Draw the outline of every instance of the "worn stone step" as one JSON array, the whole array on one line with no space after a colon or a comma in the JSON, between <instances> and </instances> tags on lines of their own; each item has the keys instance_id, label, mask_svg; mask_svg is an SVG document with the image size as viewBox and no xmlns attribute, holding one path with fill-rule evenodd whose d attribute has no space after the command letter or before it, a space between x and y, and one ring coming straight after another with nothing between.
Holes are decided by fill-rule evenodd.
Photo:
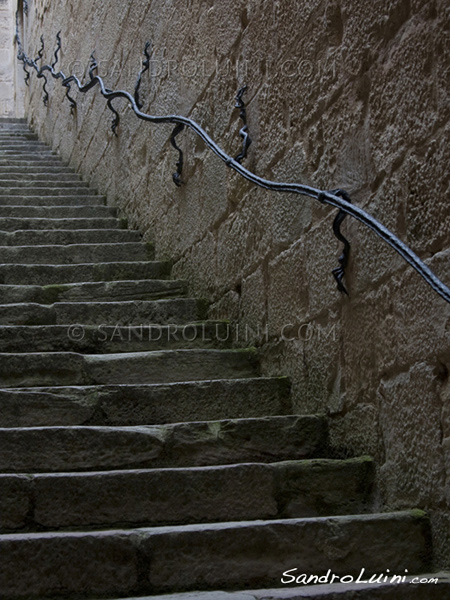
<instances>
[{"instance_id":1,"label":"worn stone step","mask_svg":"<svg viewBox=\"0 0 450 600\"><path fill-rule=\"evenodd\" d=\"M37 147L35 149L31 150L26 147L22 149L17 147L7 148L2 144L0 147L0 160L5 160L14 159L30 161L32 162L36 160L55 160L60 162L61 160L59 156L49 148L45 146Z\"/></svg>"},{"instance_id":2,"label":"worn stone step","mask_svg":"<svg viewBox=\"0 0 450 600\"><path fill-rule=\"evenodd\" d=\"M56 302L116 302L146 300L153 300L185 296L187 291L187 283L182 280L155 280L139 280L107 282L95 282L79 283L44 286L8 286L0 285L0 306L6 304L34 303L50 305Z\"/></svg>"},{"instance_id":3,"label":"worn stone step","mask_svg":"<svg viewBox=\"0 0 450 600\"><path fill-rule=\"evenodd\" d=\"M288 415L262 418L188 422L148 426L90 426L15 428L0 429L0 471L5 473L70 472L127 469L206 466L253 462L271 462L323 456L324 435L326 431L323 417Z\"/></svg>"},{"instance_id":4,"label":"worn stone step","mask_svg":"<svg viewBox=\"0 0 450 600\"><path fill-rule=\"evenodd\" d=\"M64 164L58 156L49 151L45 152L28 153L16 151L0 151L0 164L5 165L14 164L18 162L24 163L36 166L36 165L41 163L62 165L63 167Z\"/></svg>"},{"instance_id":5,"label":"worn stone step","mask_svg":"<svg viewBox=\"0 0 450 600\"><path fill-rule=\"evenodd\" d=\"M0 172L0 178L2 182L8 182L8 185L27 185L31 186L35 184L44 185L51 183L54 184L59 184L63 183L65 185L69 183L75 185L78 183L80 185L89 185L82 181L80 176L66 167L67 172L59 172L55 173L52 168L51 172L44 172L40 171L31 173L29 172Z\"/></svg>"},{"instance_id":6,"label":"worn stone step","mask_svg":"<svg viewBox=\"0 0 450 600\"><path fill-rule=\"evenodd\" d=\"M33 200L38 207L42 203L52 199L59 200L60 204L64 204L66 200L73 201L77 201L81 205L85 200L94 204L93 200L95 199L97 204L102 204L106 202L105 196L98 195L96 191L85 186L77 187L65 187L61 183L59 187L42 187L32 188L24 187L4 188L0 190L0 200L3 206L12 204L33 206Z\"/></svg>"},{"instance_id":7,"label":"worn stone step","mask_svg":"<svg viewBox=\"0 0 450 600\"><path fill-rule=\"evenodd\" d=\"M230 348L236 334L226 321L198 321L194 323L173 323L169 325L153 324L125 325L84 325L71 328L67 325L25 325L13 326L3 325L0 329L0 352L79 352L83 354L102 354L126 352L147 352L153 350L174 350L180 348Z\"/></svg>"},{"instance_id":8,"label":"worn stone step","mask_svg":"<svg viewBox=\"0 0 450 600\"><path fill-rule=\"evenodd\" d=\"M17 136L19 137L24 136L35 135L30 131L28 127L24 126L21 124L9 124L11 125L4 124L0 124L0 135L4 137L13 137Z\"/></svg>"},{"instance_id":9,"label":"worn stone step","mask_svg":"<svg viewBox=\"0 0 450 600\"><path fill-rule=\"evenodd\" d=\"M3 157L0 158L0 167L6 168L8 172L13 172L12 167L19 167L21 171L27 172L34 167L36 172L53 168L59 168L66 167L67 171L65 172L71 172L71 169L57 157L49 158L42 158L36 157L31 160L27 158L16 157Z\"/></svg>"},{"instance_id":10,"label":"worn stone step","mask_svg":"<svg viewBox=\"0 0 450 600\"><path fill-rule=\"evenodd\" d=\"M405 569L400 569L396 574L385 569L371 575L362 570L354 576L353 583L339 583L340 578L329 569L325 574L311 575L311 581L334 582L330 583L303 585L296 585L267 589L258 589L229 592L222 591L194 592L134 597L121 600L301 600L305 599L314 600L450 600L450 572L442 571L437 572L419 573L411 576L405 575ZM309 576L303 576L298 569L283 578L287 582L295 575L306 581ZM369 583L372 576L373 582Z\"/></svg>"},{"instance_id":11,"label":"worn stone step","mask_svg":"<svg viewBox=\"0 0 450 600\"><path fill-rule=\"evenodd\" d=\"M76 352L86 354L99 354L148 351L183 348L227 348L231 346L236 336L230 324L224 321L198 321L179 324L172 324L106 325L85 325L74 327L62 325L0 326L0 352Z\"/></svg>"},{"instance_id":12,"label":"worn stone step","mask_svg":"<svg viewBox=\"0 0 450 600\"><path fill-rule=\"evenodd\" d=\"M11 153L26 153L27 155L47 153L53 155L57 155L47 145L35 140L7 140L0 138L0 158L4 155L8 155Z\"/></svg>"},{"instance_id":13,"label":"worn stone step","mask_svg":"<svg viewBox=\"0 0 450 600\"><path fill-rule=\"evenodd\" d=\"M74 264L106 262L106 261L117 262L145 261L154 259L154 249L152 245L140 242L126 242L128 243L96 244L53 245L33 246L0 246L0 264Z\"/></svg>"},{"instance_id":14,"label":"worn stone step","mask_svg":"<svg viewBox=\"0 0 450 600\"><path fill-rule=\"evenodd\" d=\"M20 148L5 148L3 144L0 147L0 160L7 161L11 159L25 161L32 163L37 160L54 160L62 163L61 159L57 154L47 147L42 147L31 150L24 147L22 151Z\"/></svg>"},{"instance_id":15,"label":"worn stone step","mask_svg":"<svg viewBox=\"0 0 450 600\"><path fill-rule=\"evenodd\" d=\"M51 167L54 166L68 166L67 163L64 163L59 156L50 152L34 153L23 153L8 151L0 153L0 164L3 166L21 166L25 172L28 167L44 166L47 165Z\"/></svg>"},{"instance_id":16,"label":"worn stone step","mask_svg":"<svg viewBox=\"0 0 450 600\"><path fill-rule=\"evenodd\" d=\"M86 189L91 189L88 184L82 181L78 178L75 179L63 180L59 177L55 180L41 179L12 179L17 176L11 175L9 179L0 175L0 193L4 195L5 189L26 190L35 191L36 189L49 191L53 189L57 190L60 188L66 190L76 188L83 188L86 193ZM95 192L91 190L93 194Z\"/></svg>"},{"instance_id":17,"label":"worn stone step","mask_svg":"<svg viewBox=\"0 0 450 600\"><path fill-rule=\"evenodd\" d=\"M16 136L11 136L11 134L7 132L0 132L0 142L4 142L2 141L11 137L13 142L16 142L17 135L21 135L24 143L30 144L30 147L34 147L36 145L50 149L48 145L41 141L39 139L37 135L32 133L33 132L29 132L26 135L25 132L16 132ZM3 143L1 143L0 148L3 148ZM32 136L31 137L25 137L25 135Z\"/></svg>"},{"instance_id":18,"label":"worn stone step","mask_svg":"<svg viewBox=\"0 0 450 600\"><path fill-rule=\"evenodd\" d=\"M159 424L201 420L200 421L250 418L285 415L292 412L289 381L286 377L270 378L255 378L172 383L168 384L32 388L0 390L0 427L20 427L90 425L121 426ZM304 418L302 422L302 429L316 449L325 447L327 432L325 419ZM204 329L197 336L202 337ZM41 351L46 352L45 346Z\"/></svg>"},{"instance_id":19,"label":"worn stone step","mask_svg":"<svg viewBox=\"0 0 450 600\"><path fill-rule=\"evenodd\" d=\"M39 165L26 163L23 166L19 160L19 164L0 164L0 177L7 175L20 175L26 178L33 175L37 175L42 176L44 173L53 175L62 174L73 176L75 175L73 169L60 163L53 163L49 165Z\"/></svg>"},{"instance_id":20,"label":"worn stone step","mask_svg":"<svg viewBox=\"0 0 450 600\"><path fill-rule=\"evenodd\" d=\"M16 141L14 140L34 141L39 139L37 135L25 129L14 130L2 129L0 126L0 142L5 141Z\"/></svg>"},{"instance_id":21,"label":"worn stone step","mask_svg":"<svg viewBox=\"0 0 450 600\"><path fill-rule=\"evenodd\" d=\"M28 128L27 122L26 118L12 117L1 117L0 120L0 126L7 126L11 124L16 124L25 126Z\"/></svg>"},{"instance_id":22,"label":"worn stone step","mask_svg":"<svg viewBox=\"0 0 450 600\"><path fill-rule=\"evenodd\" d=\"M199 523L308 517L365 513L370 507L374 473L373 461L367 456L344 460L328 459L294 460L268 464L250 463L221 466L107 471L84 473L20 475L0 475L0 532L56 530L72 528L145 527Z\"/></svg>"},{"instance_id":23,"label":"worn stone step","mask_svg":"<svg viewBox=\"0 0 450 600\"><path fill-rule=\"evenodd\" d=\"M45 285L75 283L84 281L93 282L127 280L162 279L167 278L170 274L171 266L170 262L156 261L135 262L121 262L95 263L71 265L26 265L18 264L4 265L0 264L0 284L15 285Z\"/></svg>"},{"instance_id":24,"label":"worn stone step","mask_svg":"<svg viewBox=\"0 0 450 600\"><path fill-rule=\"evenodd\" d=\"M113 229L117 228L124 229L126 226L126 221L110 216L106 218L35 218L19 217L8 217L0 218L0 232L11 232L27 230L37 231L48 230L107 229Z\"/></svg>"},{"instance_id":25,"label":"worn stone step","mask_svg":"<svg viewBox=\"0 0 450 600\"><path fill-rule=\"evenodd\" d=\"M78 329L86 325L120 326L150 324L187 323L205 318L205 304L202 300L186 298L170 298L150 301L128 301L116 302L112 301L102 302L91 301L85 302L58 302L52 305L33 304L27 303L0 305L0 325L71 325ZM72 335L69 329L68 336Z\"/></svg>"},{"instance_id":26,"label":"worn stone step","mask_svg":"<svg viewBox=\"0 0 450 600\"><path fill-rule=\"evenodd\" d=\"M9 353L0 355L0 387L29 387L59 385L135 384L156 383L253 377L256 373L256 355L251 349L238 350L181 349L132 353L85 355L74 353Z\"/></svg>"},{"instance_id":27,"label":"worn stone step","mask_svg":"<svg viewBox=\"0 0 450 600\"><path fill-rule=\"evenodd\" d=\"M32 245L41 246L53 244L59 246L63 245L86 244L107 244L137 242L141 241L142 236L139 231L122 229L93 229L81 230L83 229L67 230L21 230L9 232L0 231L0 246L28 246Z\"/></svg>"},{"instance_id":28,"label":"worn stone step","mask_svg":"<svg viewBox=\"0 0 450 600\"><path fill-rule=\"evenodd\" d=\"M423 572L429 566L429 521L421 510L382 514L206 524L105 531L101 532L77 532L6 534L1 537L0 548L3 558L1 584L4 599L76 595L87 597L113 595L126 596L195 590L279 587L282 574L291 566L309 574L332 572L340 575L359 574L363 564L368 573L382 573L388 564L392 572L404 572L406 563L410 573Z\"/></svg>"},{"instance_id":29,"label":"worn stone step","mask_svg":"<svg viewBox=\"0 0 450 600\"><path fill-rule=\"evenodd\" d=\"M29 218L59 219L80 218L105 218L115 216L116 212L115 208L106 206L100 204L101 198L98 205L86 206L64 206L64 197L60 197L60 206L16 206L12 205L6 206L0 206L0 218ZM81 204L83 197L80 197Z\"/></svg>"},{"instance_id":30,"label":"worn stone step","mask_svg":"<svg viewBox=\"0 0 450 600\"><path fill-rule=\"evenodd\" d=\"M43 187L35 186L35 184L29 187L21 186L5 186L0 189L0 198L3 199L11 197L16 197L20 198L29 197L40 199L47 196L54 197L64 197L75 198L79 196L86 197L95 197L99 203L105 200L105 196L99 196L96 192L85 185L78 184L76 187L65 186L64 183L59 183L54 186L48 183Z\"/></svg>"},{"instance_id":31,"label":"worn stone step","mask_svg":"<svg viewBox=\"0 0 450 600\"><path fill-rule=\"evenodd\" d=\"M30 129L28 128L27 124L21 123L0 123L0 132L5 135L16 134L23 134L30 133Z\"/></svg>"},{"instance_id":32,"label":"worn stone step","mask_svg":"<svg viewBox=\"0 0 450 600\"><path fill-rule=\"evenodd\" d=\"M92 191L88 188L81 189L79 195L77 190L68 188L63 195L56 195L46 194L40 195L40 190L31 191L23 196L0 196L0 207L20 206L21 207L58 207L62 206L69 207L87 207L106 206L105 197L90 192Z\"/></svg>"},{"instance_id":33,"label":"worn stone step","mask_svg":"<svg viewBox=\"0 0 450 600\"><path fill-rule=\"evenodd\" d=\"M17 134L32 133L27 124L25 123L6 123L0 122L0 133L6 135L13 134Z\"/></svg>"}]
</instances>

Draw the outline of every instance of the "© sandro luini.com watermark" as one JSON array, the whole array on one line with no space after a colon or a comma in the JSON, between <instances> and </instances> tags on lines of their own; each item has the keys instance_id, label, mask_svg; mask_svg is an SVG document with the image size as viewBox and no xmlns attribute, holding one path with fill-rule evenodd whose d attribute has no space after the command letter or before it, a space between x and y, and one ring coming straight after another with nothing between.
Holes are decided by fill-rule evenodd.
<instances>
[{"instance_id":1,"label":"\u00a9 sandro luini.com watermark","mask_svg":"<svg viewBox=\"0 0 450 600\"><path fill-rule=\"evenodd\" d=\"M245 344L263 344L275 339L287 342L331 342L337 339L336 324L330 324L325 326L315 323L294 324L287 323L273 331L267 326L252 326L220 322L210 323L169 324L165 325L151 324L125 325L120 323L114 324L87 325L75 324L68 326L67 335L70 340L80 342L87 338L93 341L102 342L146 342L150 343L167 342L183 342L188 343L201 342L211 342Z\"/></svg>"},{"instance_id":2,"label":"\u00a9 sandro luini.com watermark","mask_svg":"<svg viewBox=\"0 0 450 600\"><path fill-rule=\"evenodd\" d=\"M281 584L304 585L331 584L335 583L348 584L387 584L396 585L408 583L413 585L428 584L436 584L440 581L438 577L418 576L409 576L408 569L404 569L404 574L393 573L388 569L381 573L366 574L366 569L362 567L358 575L354 575L346 574L342 575L334 573L329 569L326 574L320 575L301 573L297 567L283 572L281 579Z\"/></svg>"}]
</instances>

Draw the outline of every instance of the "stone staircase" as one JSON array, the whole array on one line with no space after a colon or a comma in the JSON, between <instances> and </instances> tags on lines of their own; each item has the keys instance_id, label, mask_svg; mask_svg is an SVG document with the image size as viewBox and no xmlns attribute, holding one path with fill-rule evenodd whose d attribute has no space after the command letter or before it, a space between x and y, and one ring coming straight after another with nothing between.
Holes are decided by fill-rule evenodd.
<instances>
[{"instance_id":1,"label":"stone staircase","mask_svg":"<svg viewBox=\"0 0 450 600\"><path fill-rule=\"evenodd\" d=\"M288 380L259 376L257 355L253 349L233 349L227 323L208 321L205 303L189 296L186 282L170 279L170 264L154 260L154 250L115 216L115 210L37 139L23 120L0 120L0 567L0 594L3 599L81 598L85 599L147 597L170 600L341 599L411 599L450 598L450 577L439 572L439 584L412 585L405 575L429 572L432 567L428 516L418 510L389 513L373 513L374 464L368 456L342 460L327 458L327 425L322 415L291 415ZM322 576L307 586L293 580L302 574ZM364 568L363 580L376 573L379 582L354 582ZM392 583L381 574L405 576L403 583ZM347 576L342 584L331 575Z\"/></svg>"}]
</instances>

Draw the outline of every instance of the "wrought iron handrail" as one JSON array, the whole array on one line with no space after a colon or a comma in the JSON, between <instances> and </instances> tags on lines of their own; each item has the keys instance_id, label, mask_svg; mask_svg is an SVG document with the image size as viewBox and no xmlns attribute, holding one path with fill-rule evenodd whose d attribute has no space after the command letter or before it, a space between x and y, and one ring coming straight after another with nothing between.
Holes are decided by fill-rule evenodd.
<instances>
[{"instance_id":1,"label":"wrought iron handrail","mask_svg":"<svg viewBox=\"0 0 450 600\"><path fill-rule=\"evenodd\" d=\"M241 108L240 116L244 124L240 132L243 142L242 152L234 158L227 154L195 120L179 115L173 114L158 116L147 114L141 110L143 106L139 99L139 89L143 73L149 69L148 42L144 50L145 58L136 83L134 96L127 91L108 89L99 75L94 73L97 69L97 63L92 53L88 82L84 84L74 75L67 76L61 71L55 71L61 48L60 31L57 35L57 45L52 63L40 66L36 63L42 60L44 43L41 35L41 47L35 60L28 57L23 48L19 34L18 12L16 18L16 40L18 47L17 59L23 63L27 85L30 75L26 67L34 68L38 78L44 79L44 95L43 100L46 105L49 98L47 84L46 71L54 78L61 80L62 86L66 88L66 96L73 111L76 107L76 102L70 94L72 82L76 85L80 92L85 93L98 85L102 96L107 100L107 106L113 113L112 129L115 134L120 118L111 101L122 97L127 100L134 113L139 119L156 124L167 123L176 125L170 139L172 145L179 153L176 172L173 176L174 183L179 186L182 182L183 155L175 140L176 136L186 127L195 132L204 142L206 146L228 166L247 180L262 188L273 191L294 193L309 197L339 209L333 223L334 234L344 245L344 250L339 259L340 266L332 270L340 292L347 293L343 279L349 256L350 244L340 231L340 226L344 218L349 215L364 224L396 251L407 263L417 271L433 290L450 304L450 290L418 256L403 242L380 222L363 209L351 203L349 195L342 189L326 191L298 183L272 181L261 177L244 167L241 163L251 142L247 128L245 108L242 98L245 88L239 90L236 100L236 107Z\"/></svg>"}]
</instances>

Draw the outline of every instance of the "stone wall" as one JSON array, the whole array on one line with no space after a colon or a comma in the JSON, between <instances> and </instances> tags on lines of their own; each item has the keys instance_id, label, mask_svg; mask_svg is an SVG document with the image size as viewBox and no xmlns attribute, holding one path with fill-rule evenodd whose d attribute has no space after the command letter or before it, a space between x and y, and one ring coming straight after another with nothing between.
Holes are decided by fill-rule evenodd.
<instances>
[{"instance_id":1,"label":"stone wall","mask_svg":"<svg viewBox=\"0 0 450 600\"><path fill-rule=\"evenodd\" d=\"M24 115L23 92L23 82L17 78L18 72L18 66L16 63L13 43L15 28L13 0L0 0L0 117L21 117Z\"/></svg>"},{"instance_id":2,"label":"stone wall","mask_svg":"<svg viewBox=\"0 0 450 600\"><path fill-rule=\"evenodd\" d=\"M331 272L342 249L330 230L336 212L302 197L269 193L252 186L227 169L191 132L179 137L185 153L185 185L177 190L171 178L177 156L169 143L170 127L141 124L122 101L118 103L122 117L117 139L110 131L110 113L99 95L77 96L78 108L73 116L60 86L52 81L49 108L43 107L41 86L34 76L30 92L29 119L34 128L87 179L93 182L134 226L156 243L159 258L174 259L174 275L189 279L192 293L211 300L211 317L232 317L240 326L238 343L257 343L261 348L265 373L291 375L296 411L329 413L332 443L336 454L370 452L379 463L380 499L386 509L416 506L429 509L433 519L437 560L450 564L450 380L450 309L391 249L360 224L347 219L343 227L353 246L347 281L350 297L338 294ZM145 110L156 114L179 113L196 119L225 150L236 155L240 148L238 111L233 109L236 90L246 82L249 128L253 140L246 166L266 178L303 182L326 190L341 186L349 191L354 202L368 210L407 242L446 282L450 284L450 212L448 206L450 9L446 0L376 0L368 4L357 0L249 0L127 1L105 0L95 3L31 0L27 29L31 54L37 52L39 35L44 31L47 47L45 58L50 61L56 32L62 29L62 69L82 74L94 49L103 75L111 88L133 89L145 40L152 40L152 66L141 87Z\"/></svg>"}]
</instances>

